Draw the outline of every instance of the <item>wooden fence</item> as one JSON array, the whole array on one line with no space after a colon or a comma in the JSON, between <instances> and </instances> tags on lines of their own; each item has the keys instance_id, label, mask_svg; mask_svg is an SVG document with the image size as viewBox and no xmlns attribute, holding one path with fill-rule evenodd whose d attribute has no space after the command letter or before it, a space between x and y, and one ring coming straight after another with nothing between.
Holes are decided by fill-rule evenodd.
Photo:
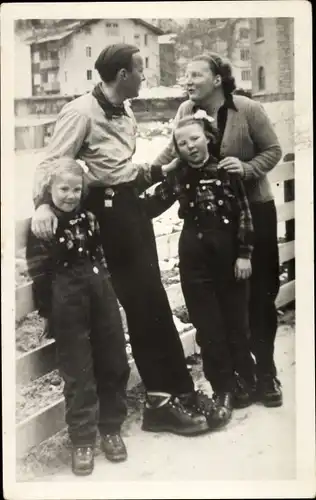
<instances>
[{"instance_id":1,"label":"wooden fence","mask_svg":"<svg viewBox=\"0 0 316 500\"><path fill-rule=\"evenodd\" d=\"M295 300L295 268L294 215L294 161L279 164L269 175L270 181L279 185L284 183L284 203L277 207L278 222L285 222L286 228L286 241L279 244L280 264L286 265L288 269L288 282L282 285L275 303L279 309ZM60 399L16 425L17 456L22 456L33 446L37 445L60 430L65 426L64 419L64 398ZM25 384L53 371L56 367L54 341L50 341L44 345L24 354L18 356L16 360L16 381L21 384ZM16 288L16 321L23 319L26 315L34 310L31 283ZM178 253L178 242L180 231L158 237L157 242L159 261L177 257ZM172 310L184 304L180 283L165 287ZM16 252L26 245L26 236L30 220L17 221L15 234ZM194 340L194 329L190 329L180 336L182 341L186 355L192 354L196 347ZM129 383L129 387L136 385L140 379L134 361L131 361L131 375ZM127 328L124 312L121 307L122 320L126 331Z\"/></svg>"}]
</instances>

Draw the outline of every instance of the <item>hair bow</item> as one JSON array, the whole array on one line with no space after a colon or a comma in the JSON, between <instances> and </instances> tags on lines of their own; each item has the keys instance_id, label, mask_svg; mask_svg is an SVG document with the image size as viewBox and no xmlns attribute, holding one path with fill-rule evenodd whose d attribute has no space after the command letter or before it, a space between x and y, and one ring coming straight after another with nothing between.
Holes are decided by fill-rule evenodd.
<instances>
[{"instance_id":1,"label":"hair bow","mask_svg":"<svg viewBox=\"0 0 316 500\"><path fill-rule=\"evenodd\" d=\"M200 119L208 121L209 123L213 123L215 121L214 118L213 118L207 114L205 110L200 109L193 114L194 118L198 120Z\"/></svg>"}]
</instances>

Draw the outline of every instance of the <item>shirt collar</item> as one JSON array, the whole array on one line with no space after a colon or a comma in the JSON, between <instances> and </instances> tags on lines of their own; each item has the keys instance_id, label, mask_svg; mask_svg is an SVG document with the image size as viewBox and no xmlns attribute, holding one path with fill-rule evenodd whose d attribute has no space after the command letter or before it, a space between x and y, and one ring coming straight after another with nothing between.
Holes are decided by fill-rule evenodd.
<instances>
[{"instance_id":1,"label":"shirt collar","mask_svg":"<svg viewBox=\"0 0 316 500\"><path fill-rule=\"evenodd\" d=\"M232 95L230 94L225 100L223 104L220 109L222 108L231 109L237 112L238 112L238 108L237 108ZM192 109L192 113L194 113L200 109L202 109L201 106L195 103L194 104Z\"/></svg>"}]
</instances>

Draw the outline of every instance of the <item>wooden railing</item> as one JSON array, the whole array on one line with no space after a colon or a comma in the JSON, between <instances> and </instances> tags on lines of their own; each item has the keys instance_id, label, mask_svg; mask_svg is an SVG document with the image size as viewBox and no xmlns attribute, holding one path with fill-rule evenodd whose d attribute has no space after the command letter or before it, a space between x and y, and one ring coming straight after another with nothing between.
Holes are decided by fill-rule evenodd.
<instances>
[{"instance_id":1,"label":"wooden railing","mask_svg":"<svg viewBox=\"0 0 316 500\"><path fill-rule=\"evenodd\" d=\"M281 205L277 206L278 222L285 222L286 228L286 241L279 244L280 264L286 265L288 269L288 282L281 286L276 302L278 309L295 300L295 259L294 224L294 162L290 161L278 165L269 175L270 182L278 184L284 183L285 200ZM21 456L31 447L40 443L60 430L65 426L64 419L64 399L60 398L59 400L17 424L17 455ZM55 345L53 340L44 345L24 354L18 356L16 360L16 381L21 384L25 384L53 371L56 367L55 356ZM26 315L34 310L34 306L32 294L32 284L28 283L16 288L16 321L23 319ZM157 244L159 261L178 257L178 242L180 231L168 235L157 237ZM30 220L17 221L15 235L16 251L21 250L26 245L26 237ZM166 288L169 301L172 309L184 304L180 284L174 284ZM194 329L181 336L186 355L191 354L194 350ZM140 379L135 366L132 361L133 366L129 383L130 388ZM127 332L127 327L124 312L121 307L123 325Z\"/></svg>"}]
</instances>

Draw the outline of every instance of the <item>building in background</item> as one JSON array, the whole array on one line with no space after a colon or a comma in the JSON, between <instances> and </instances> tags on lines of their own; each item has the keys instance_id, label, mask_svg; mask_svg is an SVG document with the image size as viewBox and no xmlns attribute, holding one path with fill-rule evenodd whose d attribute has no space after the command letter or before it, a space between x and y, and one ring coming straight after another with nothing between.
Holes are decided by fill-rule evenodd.
<instances>
[{"instance_id":1,"label":"building in background","mask_svg":"<svg viewBox=\"0 0 316 500\"><path fill-rule=\"evenodd\" d=\"M235 78L237 87L240 87L246 90L251 90L252 88L251 48L250 37L250 22L248 18L241 18L234 20L227 19L229 20L213 19L212 21L213 27L212 31L218 32L218 34L215 38L213 48L212 50L222 56L228 57L231 62L233 70L233 74Z\"/></svg>"},{"instance_id":2,"label":"building in background","mask_svg":"<svg viewBox=\"0 0 316 500\"><path fill-rule=\"evenodd\" d=\"M176 84L177 80L177 72L176 53L175 48L176 38L176 34L166 34L158 37L159 49L160 71L160 86L172 86Z\"/></svg>"},{"instance_id":3,"label":"building in background","mask_svg":"<svg viewBox=\"0 0 316 500\"><path fill-rule=\"evenodd\" d=\"M16 36L14 38L14 94L16 98L23 98L28 97L32 95L32 82L31 59L31 50L29 45L24 42L23 38Z\"/></svg>"},{"instance_id":4,"label":"building in background","mask_svg":"<svg viewBox=\"0 0 316 500\"><path fill-rule=\"evenodd\" d=\"M277 94L290 93L294 92L294 18L257 18L250 21L250 33L252 49L252 55L251 59L252 69L252 86L254 95L267 94Z\"/></svg>"},{"instance_id":5,"label":"building in background","mask_svg":"<svg viewBox=\"0 0 316 500\"><path fill-rule=\"evenodd\" d=\"M94 67L95 60L103 48L108 44L123 42L137 45L140 49L144 62L144 73L146 80L143 85L148 87L157 86L160 82L159 47L158 36L163 34L162 30L141 19L99 19L78 21L59 30L39 36L32 36L28 41L31 57L32 95L51 95L55 94L68 95L79 95L91 90L99 80L99 76Z\"/></svg>"}]
</instances>

